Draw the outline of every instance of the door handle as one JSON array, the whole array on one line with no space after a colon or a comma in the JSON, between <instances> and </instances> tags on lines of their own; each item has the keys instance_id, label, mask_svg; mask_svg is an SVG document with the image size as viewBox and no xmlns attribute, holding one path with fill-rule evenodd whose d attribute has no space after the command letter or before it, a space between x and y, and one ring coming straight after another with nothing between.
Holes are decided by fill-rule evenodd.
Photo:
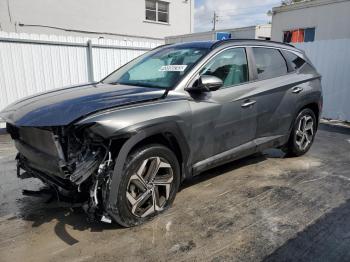
<instances>
[{"instance_id":1,"label":"door handle","mask_svg":"<svg viewBox=\"0 0 350 262\"><path fill-rule=\"evenodd\" d=\"M241 106L241 107L246 108L251 106L255 104L257 102L253 100L246 100Z\"/></svg>"},{"instance_id":2,"label":"door handle","mask_svg":"<svg viewBox=\"0 0 350 262\"><path fill-rule=\"evenodd\" d=\"M292 90L293 93L296 94L297 94L303 91L303 88L301 87L294 87Z\"/></svg>"}]
</instances>

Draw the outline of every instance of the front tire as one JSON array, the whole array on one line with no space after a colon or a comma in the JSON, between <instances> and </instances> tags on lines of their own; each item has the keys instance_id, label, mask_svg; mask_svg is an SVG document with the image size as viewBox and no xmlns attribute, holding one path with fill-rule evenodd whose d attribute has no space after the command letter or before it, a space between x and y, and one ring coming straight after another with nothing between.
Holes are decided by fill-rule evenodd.
<instances>
[{"instance_id":1,"label":"front tire","mask_svg":"<svg viewBox=\"0 0 350 262\"><path fill-rule=\"evenodd\" d=\"M299 156L303 155L308 152L312 145L314 140L317 129L317 123L315 115L313 111L308 108L304 108L298 115L296 119L292 130L290 136L289 140L283 150L287 155L292 157Z\"/></svg>"},{"instance_id":2,"label":"front tire","mask_svg":"<svg viewBox=\"0 0 350 262\"><path fill-rule=\"evenodd\" d=\"M133 151L128 157L124 167L123 176L120 182L117 194L117 203L114 204L116 208L113 217L120 225L127 227L132 227L144 223L170 207L174 200L180 184L180 170L178 161L174 153L168 148L162 145L154 144L141 147Z\"/></svg>"}]
</instances>

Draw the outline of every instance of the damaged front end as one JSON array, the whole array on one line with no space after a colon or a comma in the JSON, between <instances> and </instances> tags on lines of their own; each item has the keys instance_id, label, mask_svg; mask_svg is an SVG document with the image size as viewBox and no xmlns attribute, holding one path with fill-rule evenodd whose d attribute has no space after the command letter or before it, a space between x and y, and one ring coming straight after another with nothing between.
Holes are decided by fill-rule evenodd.
<instances>
[{"instance_id":1,"label":"damaged front end","mask_svg":"<svg viewBox=\"0 0 350 262\"><path fill-rule=\"evenodd\" d=\"M16 158L17 160L17 175L22 179L31 177L38 178L52 190L59 201L82 204L90 219L102 218L102 220L109 222L108 215L104 213L104 206L107 189L113 169L114 164L110 150L110 141L106 141L97 135L90 131L88 127L75 126L53 127L17 127L7 123L7 131L11 136L19 153Z\"/></svg>"}]
</instances>

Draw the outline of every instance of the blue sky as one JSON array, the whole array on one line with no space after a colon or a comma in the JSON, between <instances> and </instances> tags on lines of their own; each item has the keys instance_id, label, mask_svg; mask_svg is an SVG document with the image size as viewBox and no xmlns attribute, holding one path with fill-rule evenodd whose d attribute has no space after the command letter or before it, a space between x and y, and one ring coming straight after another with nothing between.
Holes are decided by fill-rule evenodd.
<instances>
[{"instance_id":1,"label":"blue sky","mask_svg":"<svg viewBox=\"0 0 350 262\"><path fill-rule=\"evenodd\" d=\"M213 25L212 22L213 12L216 11L219 17L219 21L217 23L217 29L231 28L248 26L267 23L270 19L266 14L272 7L279 6L281 1L279 0L195 0L195 32L207 31L212 29Z\"/></svg>"}]
</instances>

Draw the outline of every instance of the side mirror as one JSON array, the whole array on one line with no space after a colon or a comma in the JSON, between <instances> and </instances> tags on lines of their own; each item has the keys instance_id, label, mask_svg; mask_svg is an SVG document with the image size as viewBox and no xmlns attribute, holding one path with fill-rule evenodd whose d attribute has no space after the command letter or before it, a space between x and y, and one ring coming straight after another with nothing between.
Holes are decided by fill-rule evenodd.
<instances>
[{"instance_id":1,"label":"side mirror","mask_svg":"<svg viewBox=\"0 0 350 262\"><path fill-rule=\"evenodd\" d=\"M223 81L219 78L215 76L207 75L202 75L195 83L195 85L191 87L186 88L185 90L189 92L206 92L215 91L222 87L223 85Z\"/></svg>"}]
</instances>

